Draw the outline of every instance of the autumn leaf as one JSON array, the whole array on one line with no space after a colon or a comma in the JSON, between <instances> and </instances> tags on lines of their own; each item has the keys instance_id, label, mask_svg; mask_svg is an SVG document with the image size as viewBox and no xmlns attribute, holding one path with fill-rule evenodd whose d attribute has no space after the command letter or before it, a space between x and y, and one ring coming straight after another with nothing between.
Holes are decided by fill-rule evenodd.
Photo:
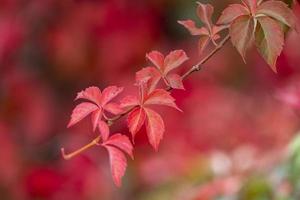
<instances>
[{"instance_id":1,"label":"autumn leaf","mask_svg":"<svg viewBox=\"0 0 300 200\"><path fill-rule=\"evenodd\" d=\"M274 20L268 17L259 17L258 20L259 25L255 34L256 36L256 45L260 53L266 61L271 67L274 72L277 72L276 67L276 61L282 50L284 41L284 37L282 29L280 25Z\"/></svg>"},{"instance_id":2,"label":"autumn leaf","mask_svg":"<svg viewBox=\"0 0 300 200\"><path fill-rule=\"evenodd\" d=\"M242 3L249 9L250 13L255 13L257 6L257 5L259 1L257 0L242 0Z\"/></svg>"},{"instance_id":3,"label":"autumn leaf","mask_svg":"<svg viewBox=\"0 0 300 200\"><path fill-rule=\"evenodd\" d=\"M154 105L159 105L168 106L176 109L181 111L175 103L175 99L170 95L170 93L165 90L161 89L156 89L148 94L144 92L144 88L141 84L139 87L139 98L131 96L124 97L120 104L124 109L133 108L133 109L128 115L127 119L127 123L128 127L133 139L137 133L142 127L145 123L149 142L155 150L157 150L161 139L163 135L164 131L164 123L160 115L148 107ZM159 131L158 127L162 128Z\"/></svg>"},{"instance_id":4,"label":"autumn leaf","mask_svg":"<svg viewBox=\"0 0 300 200\"><path fill-rule=\"evenodd\" d=\"M118 148L128 154L132 159L134 158L133 153L133 147L128 137L119 133L115 133L117 134L113 134L103 145L109 145L114 146Z\"/></svg>"},{"instance_id":5,"label":"autumn leaf","mask_svg":"<svg viewBox=\"0 0 300 200\"><path fill-rule=\"evenodd\" d=\"M149 94L144 101L144 105L162 105L172 107L180 111L181 111L177 106L175 103L175 99L170 95L170 93L165 90L161 89L156 89L156 90Z\"/></svg>"},{"instance_id":6,"label":"autumn leaf","mask_svg":"<svg viewBox=\"0 0 300 200\"><path fill-rule=\"evenodd\" d=\"M137 96L129 95L127 95L127 96L123 98L120 102L120 106L123 108L129 108L139 105L140 100L139 99Z\"/></svg>"},{"instance_id":7,"label":"autumn leaf","mask_svg":"<svg viewBox=\"0 0 300 200\"><path fill-rule=\"evenodd\" d=\"M252 42L254 33L254 29L255 23L252 17L246 16L241 16L236 19L233 22L230 27L230 33L232 44L236 47L238 51L241 55L244 61L245 61L245 57L246 51Z\"/></svg>"},{"instance_id":8,"label":"autumn leaf","mask_svg":"<svg viewBox=\"0 0 300 200\"><path fill-rule=\"evenodd\" d=\"M148 77L147 86L146 88L148 88L146 92L149 93L153 91L156 87L158 83L161 79L163 79L166 85L172 87L170 88L179 89L184 89L182 82L182 80L180 76L174 73L170 74L170 70L171 71L177 68L183 64L184 62L188 60L188 58L186 54L183 50L176 50L171 52L165 57L164 55L157 51L153 51L147 54L146 58L151 61L154 66L155 67L148 67L144 68L136 73L136 80L137 82L141 82L141 80L146 80L144 79Z\"/></svg>"},{"instance_id":9,"label":"autumn leaf","mask_svg":"<svg viewBox=\"0 0 300 200\"><path fill-rule=\"evenodd\" d=\"M288 5L281 1L277 1L272 0L264 2L258 7L256 14L259 15L265 15L277 20L286 25L292 28L295 28L295 17L292 11L288 6Z\"/></svg>"},{"instance_id":10,"label":"autumn leaf","mask_svg":"<svg viewBox=\"0 0 300 200\"><path fill-rule=\"evenodd\" d=\"M203 4L199 2L196 3L198 4L197 11L197 15L199 19L203 22L204 26L200 28L196 27L195 22L192 20L179 20L178 23L184 26L191 34L192 35L196 36L200 36L199 39L199 54L202 54L205 49L209 43L210 41L214 44L216 45L216 41L220 38L219 32L220 32L226 28L226 26L220 25L222 26L217 26L213 24L211 19L213 14L214 10L213 6L209 4Z\"/></svg>"},{"instance_id":11,"label":"autumn leaf","mask_svg":"<svg viewBox=\"0 0 300 200\"><path fill-rule=\"evenodd\" d=\"M71 120L69 122L68 127L70 127L82 120L84 118L91 113L97 110L99 108L94 104L85 102L76 106L73 111L71 116Z\"/></svg>"},{"instance_id":12,"label":"autumn leaf","mask_svg":"<svg viewBox=\"0 0 300 200\"><path fill-rule=\"evenodd\" d=\"M111 172L115 185L119 187L121 186L121 180L125 173L127 165L127 160L125 155L124 152L127 153L133 160L133 147L128 137L119 133L116 133L111 136L108 140L102 143L102 146L106 148L109 154Z\"/></svg>"},{"instance_id":13,"label":"autumn leaf","mask_svg":"<svg viewBox=\"0 0 300 200\"><path fill-rule=\"evenodd\" d=\"M153 91L156 87L162 76L161 75L161 74L156 68L152 67L145 67L136 73L136 82L137 82L139 86L141 82L145 82L143 83L146 84L147 91L145 92L149 93ZM154 59L153 62L156 62ZM161 65L162 67L163 65L163 64ZM163 60L162 63L164 62ZM156 64L158 64L157 62ZM160 66L160 64L158 65Z\"/></svg>"},{"instance_id":14,"label":"autumn leaf","mask_svg":"<svg viewBox=\"0 0 300 200\"><path fill-rule=\"evenodd\" d=\"M261 55L270 66L275 73L276 71L276 61L282 50L284 36L283 30L281 27L281 23L286 25L291 28L295 28L295 17L288 5L281 1L272 0L264 2L255 0L242 0L242 4L233 4L228 6L222 13L217 23L223 25L230 24L230 33L232 44L234 45L245 61L245 55L248 48L252 43L253 34L254 34L256 46Z\"/></svg>"},{"instance_id":15,"label":"autumn leaf","mask_svg":"<svg viewBox=\"0 0 300 200\"><path fill-rule=\"evenodd\" d=\"M136 133L140 130L143 125L146 118L146 115L144 109L140 108L136 108L128 114L127 121L128 126L133 138L135 138Z\"/></svg>"},{"instance_id":16,"label":"autumn leaf","mask_svg":"<svg viewBox=\"0 0 300 200\"><path fill-rule=\"evenodd\" d=\"M182 21L178 21L178 23L184 26L191 34L191 35L198 36L209 36L209 34L208 29L204 27L198 28L193 20L180 20Z\"/></svg>"},{"instance_id":17,"label":"autumn leaf","mask_svg":"<svg viewBox=\"0 0 300 200\"><path fill-rule=\"evenodd\" d=\"M123 91L123 88L114 86L111 86L104 89L102 93L98 87L92 87L86 88L86 89L78 93L76 98L75 99L75 100L82 99L87 101L76 106L72 113L70 121L68 125L68 127L70 127L74 125L90 114L92 115L91 119L92 119L93 130L95 131L98 126L99 121L101 121L101 119L104 113L104 111L114 114L119 114L123 111L119 104L114 103L110 102L110 101Z\"/></svg>"},{"instance_id":18,"label":"autumn leaf","mask_svg":"<svg viewBox=\"0 0 300 200\"><path fill-rule=\"evenodd\" d=\"M111 172L115 185L119 187L122 185L122 181L121 180L125 173L127 165L127 160L123 152L117 148L113 146L109 145L105 145L105 147L107 150L109 154L109 156Z\"/></svg>"},{"instance_id":19,"label":"autumn leaf","mask_svg":"<svg viewBox=\"0 0 300 200\"><path fill-rule=\"evenodd\" d=\"M108 138L110 133L109 132L109 128L106 122L105 122L101 120L99 120L98 125L101 137L102 137L102 141L106 141Z\"/></svg>"},{"instance_id":20,"label":"autumn leaf","mask_svg":"<svg viewBox=\"0 0 300 200\"><path fill-rule=\"evenodd\" d=\"M222 25L226 24L230 24L232 21L241 16L245 15L249 15L249 11L248 10L244 5L238 4L231 4L225 9L223 11L217 22L217 24L222 24Z\"/></svg>"},{"instance_id":21,"label":"autumn leaf","mask_svg":"<svg viewBox=\"0 0 300 200\"><path fill-rule=\"evenodd\" d=\"M147 108L145 108L146 116L147 114L146 126L147 134L149 142L155 150L156 151L158 151L158 147L160 142L163 137L163 134L165 130L165 128L163 120L160 115L151 109Z\"/></svg>"}]
</instances>

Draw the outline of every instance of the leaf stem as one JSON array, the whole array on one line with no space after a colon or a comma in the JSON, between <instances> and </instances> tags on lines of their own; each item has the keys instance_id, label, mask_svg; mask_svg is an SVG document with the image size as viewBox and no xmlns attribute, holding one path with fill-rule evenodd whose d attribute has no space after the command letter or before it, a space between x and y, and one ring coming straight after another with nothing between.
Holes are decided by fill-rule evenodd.
<instances>
[{"instance_id":1,"label":"leaf stem","mask_svg":"<svg viewBox=\"0 0 300 200\"><path fill-rule=\"evenodd\" d=\"M93 146L98 145L99 145L100 137L99 135L97 138L96 138L86 145L75 151L71 153L67 154L65 152L64 148L61 148L61 152L64 159L67 160L68 160L76 156L86 150Z\"/></svg>"}]
</instances>

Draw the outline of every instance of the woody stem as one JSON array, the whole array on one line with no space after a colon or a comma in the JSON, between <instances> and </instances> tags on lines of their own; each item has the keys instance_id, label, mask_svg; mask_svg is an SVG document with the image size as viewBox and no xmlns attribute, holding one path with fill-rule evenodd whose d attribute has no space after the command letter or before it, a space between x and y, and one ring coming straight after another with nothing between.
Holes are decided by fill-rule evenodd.
<instances>
[{"instance_id":1,"label":"woody stem","mask_svg":"<svg viewBox=\"0 0 300 200\"><path fill-rule=\"evenodd\" d=\"M207 62L210 58L222 48L230 38L230 37L231 36L227 35L211 52L206 56L202 59L195 65L183 75L182 76L183 81L185 79L194 72L202 70L201 69L201 65L202 65Z\"/></svg>"}]
</instances>

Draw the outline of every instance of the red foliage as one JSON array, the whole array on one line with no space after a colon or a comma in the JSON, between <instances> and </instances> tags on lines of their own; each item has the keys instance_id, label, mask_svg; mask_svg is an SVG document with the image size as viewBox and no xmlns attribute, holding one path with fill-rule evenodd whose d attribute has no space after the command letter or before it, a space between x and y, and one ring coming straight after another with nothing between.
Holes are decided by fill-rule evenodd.
<instances>
[{"instance_id":1,"label":"red foliage","mask_svg":"<svg viewBox=\"0 0 300 200\"><path fill-rule=\"evenodd\" d=\"M180 111L175 102L175 100L168 91L174 89L184 89L182 80L194 72L200 70L200 66L204 63L222 47L229 38L240 54L245 62L245 57L246 51L255 39L255 43L261 55L276 73L276 61L281 52L284 41L284 32L280 24L285 24L291 28L295 28L295 20L292 12L284 2L270 0L266 2L249 0L246 0L239 4L230 5L223 11L217 23L221 26L214 25L211 20L214 10L213 5L198 3L197 14L205 26L201 28L197 28L194 21L190 20L182 21L177 21L188 29L192 35L200 36L199 50L201 54L211 40L216 47L202 60L181 76L177 74L169 74L170 71L177 68L189 59L183 50L178 50L170 52L166 57L158 51L153 51L147 54L146 58L151 61L154 66L144 68L136 73L136 82L135 84L138 88L138 96L128 96L124 97L120 104L109 102L120 93L124 89L113 86L104 89L102 93L98 87L90 87L78 94L76 99L83 99L89 101L77 105L73 111L68 127L72 126L77 123L90 114L92 114L92 123L94 132L99 127L100 135L89 144L74 153L67 155L63 153L65 158L70 158L91 146L99 144L100 139L102 139L102 144L109 152L111 172L116 186L121 186L121 179L124 175L127 164L127 161L123 151L127 153L132 157L132 145L128 138L119 134L109 137L109 130L108 126L112 125L115 121L128 114L127 120L127 124L133 140L145 123L148 140L156 152L165 131L165 126L161 115L148 106L161 105L172 107ZM229 28L229 34L220 42L216 41L221 38L219 31ZM167 89L157 89L158 83L162 79L167 87ZM106 111L114 115L114 118L107 117L105 113Z\"/></svg>"}]
</instances>

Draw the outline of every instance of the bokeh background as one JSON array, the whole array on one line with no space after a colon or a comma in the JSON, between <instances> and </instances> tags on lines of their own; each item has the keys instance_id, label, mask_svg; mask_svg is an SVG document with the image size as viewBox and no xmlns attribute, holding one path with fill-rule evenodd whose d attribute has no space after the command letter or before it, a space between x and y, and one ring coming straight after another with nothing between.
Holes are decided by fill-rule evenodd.
<instances>
[{"instance_id":1,"label":"bokeh background","mask_svg":"<svg viewBox=\"0 0 300 200\"><path fill-rule=\"evenodd\" d=\"M104 148L96 147L69 161L63 160L60 154L60 148L65 147L67 151L72 151L87 143L95 137L88 119L70 129L66 128L74 104L73 100L78 91L93 85L103 88L110 85L125 86L124 95L132 92L135 72L149 64L145 59L145 53L155 49L165 53L177 49L184 49L191 59L179 70L181 74L200 59L197 50L197 38L190 36L188 32L175 21L182 19L197 19L195 12L196 4L195 0L14 0L0 0L0 200L7 200L152 200L233 200L237 199L248 200L300 200L300 138L297 138L297 132L300 128L300 37L295 31L287 34L284 50L278 61L278 75L272 72L255 50L249 51L246 65L234 48L229 43L204 66L202 71L185 81L186 91L177 91L173 92L179 106L185 113L179 113L171 109L159 108L159 112L165 117L166 132L157 154L151 149L143 130L137 135L135 147L135 161L129 160L127 171L123 181L123 187L119 189L114 186L111 178L107 153ZM211 0L209 3L215 6L215 20L220 14L221 10L234 0ZM112 128L112 132L128 132L125 122L121 122ZM295 1L294 11L300 20L300 6Z\"/></svg>"}]
</instances>

